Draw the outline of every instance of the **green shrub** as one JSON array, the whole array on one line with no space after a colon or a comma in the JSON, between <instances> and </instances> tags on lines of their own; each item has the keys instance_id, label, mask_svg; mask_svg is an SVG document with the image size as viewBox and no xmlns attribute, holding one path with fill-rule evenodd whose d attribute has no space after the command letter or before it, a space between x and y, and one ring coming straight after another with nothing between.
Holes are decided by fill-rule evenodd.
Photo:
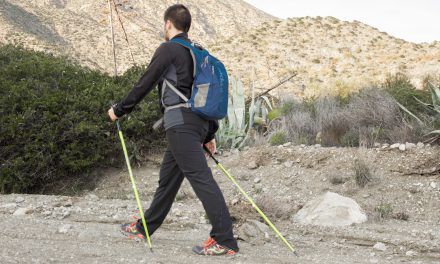
<instances>
[{"instance_id":1,"label":"green shrub","mask_svg":"<svg viewBox=\"0 0 440 264\"><path fill-rule=\"evenodd\" d=\"M417 115L420 114L428 114L428 112L415 98L427 103L431 98L430 93L426 90L417 90L411 83L409 77L403 74L396 74L388 77L382 86L395 100L406 107L408 110Z\"/></svg>"},{"instance_id":2,"label":"green shrub","mask_svg":"<svg viewBox=\"0 0 440 264\"><path fill-rule=\"evenodd\" d=\"M276 108L272 110L268 113L268 117L269 121L271 121L275 119L280 117L282 113L282 110L278 108Z\"/></svg>"},{"instance_id":3,"label":"green shrub","mask_svg":"<svg viewBox=\"0 0 440 264\"><path fill-rule=\"evenodd\" d=\"M1 193L20 192L36 192L47 184L81 175L86 176L93 168L106 166L122 159L121 152L114 125L108 119L106 113L111 103L121 99L136 81L143 69L138 67L132 69L122 76L115 79L99 72L81 67L65 59L8 45L0 47L0 144L1 148L0 189ZM161 143L161 136L153 132L151 126L158 116L159 111L155 93L151 93L131 116L123 119L122 124L130 153L133 153L134 145L138 151L134 156L139 157L145 150Z\"/></svg>"},{"instance_id":4,"label":"green shrub","mask_svg":"<svg viewBox=\"0 0 440 264\"><path fill-rule=\"evenodd\" d=\"M278 132L273 133L270 138L269 143L273 146L279 145L283 144L287 142L287 137L286 133L282 131L278 131Z\"/></svg>"},{"instance_id":5,"label":"green shrub","mask_svg":"<svg viewBox=\"0 0 440 264\"><path fill-rule=\"evenodd\" d=\"M394 210L392 204L388 203L383 203L382 201L379 205L374 208L374 210L378 215L379 219L385 219L391 217ZM409 217L405 216L406 219L409 219L407 218Z\"/></svg>"}]
</instances>

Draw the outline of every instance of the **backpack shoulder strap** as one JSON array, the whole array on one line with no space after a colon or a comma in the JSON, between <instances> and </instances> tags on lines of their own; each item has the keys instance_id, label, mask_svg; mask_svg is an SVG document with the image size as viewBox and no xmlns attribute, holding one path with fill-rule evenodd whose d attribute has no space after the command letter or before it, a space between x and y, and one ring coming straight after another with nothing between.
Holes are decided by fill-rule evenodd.
<instances>
[{"instance_id":1,"label":"backpack shoulder strap","mask_svg":"<svg viewBox=\"0 0 440 264\"><path fill-rule=\"evenodd\" d=\"M188 49L189 49L191 55L193 60L193 77L195 77L197 72L197 61L196 56L194 53L194 48L193 44L186 41L178 38L173 38L175 39L171 39L170 42L178 43L179 44Z\"/></svg>"}]
</instances>

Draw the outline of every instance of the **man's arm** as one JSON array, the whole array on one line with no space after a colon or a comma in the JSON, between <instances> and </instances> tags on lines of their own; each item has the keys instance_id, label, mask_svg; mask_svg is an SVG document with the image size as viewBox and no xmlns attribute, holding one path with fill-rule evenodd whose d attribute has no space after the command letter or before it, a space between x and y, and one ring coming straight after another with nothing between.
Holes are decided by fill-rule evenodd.
<instances>
[{"instance_id":1,"label":"man's arm","mask_svg":"<svg viewBox=\"0 0 440 264\"><path fill-rule=\"evenodd\" d=\"M113 108L114 113L118 118L124 115L130 113L134 109L135 105L139 103L158 83L161 77L172 62L172 58L167 43L163 43L156 50L146 71L137 83L123 100Z\"/></svg>"},{"instance_id":2,"label":"man's arm","mask_svg":"<svg viewBox=\"0 0 440 264\"><path fill-rule=\"evenodd\" d=\"M214 120L210 120L209 123L209 125L208 132L203 144L212 154L215 154L217 149L216 148L215 134L218 129L219 125L218 126L218 121ZM205 155L208 157L208 156L206 153Z\"/></svg>"},{"instance_id":3,"label":"man's arm","mask_svg":"<svg viewBox=\"0 0 440 264\"><path fill-rule=\"evenodd\" d=\"M215 134L219 127L218 121L216 120L209 120L209 127L207 135L204 141L205 144L211 141L215 138Z\"/></svg>"}]
</instances>

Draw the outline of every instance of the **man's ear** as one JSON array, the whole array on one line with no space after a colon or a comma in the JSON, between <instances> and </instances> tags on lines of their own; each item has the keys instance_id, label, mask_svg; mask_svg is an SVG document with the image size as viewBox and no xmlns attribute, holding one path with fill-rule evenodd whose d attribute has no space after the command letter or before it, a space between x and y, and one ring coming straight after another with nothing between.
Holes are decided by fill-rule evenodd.
<instances>
[{"instance_id":1,"label":"man's ear","mask_svg":"<svg viewBox=\"0 0 440 264\"><path fill-rule=\"evenodd\" d=\"M167 30L171 30L171 29L173 25L171 21L172 20L168 20L165 22L165 26Z\"/></svg>"}]
</instances>

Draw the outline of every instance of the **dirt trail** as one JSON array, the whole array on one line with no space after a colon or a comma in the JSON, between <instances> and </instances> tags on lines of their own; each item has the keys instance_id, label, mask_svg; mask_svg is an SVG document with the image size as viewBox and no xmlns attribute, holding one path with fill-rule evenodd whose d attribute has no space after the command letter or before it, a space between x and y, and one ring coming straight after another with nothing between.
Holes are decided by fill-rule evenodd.
<instances>
[{"instance_id":1,"label":"dirt trail","mask_svg":"<svg viewBox=\"0 0 440 264\"><path fill-rule=\"evenodd\" d=\"M241 254L231 257L202 257L194 255L191 251L192 246L200 243L207 237L210 227L206 220L203 209L186 181L165 223L152 237L154 253L150 253L145 245L128 240L119 233L119 225L128 221L135 214L136 206L131 193L128 177L125 171L116 171L108 174L96 190L79 197L47 195L25 195L13 194L0 196L0 263L401 263L440 263L440 175L404 175L398 171L404 168L409 171L440 154L438 146L404 152L375 149L367 150L288 146L283 148L271 147L254 148L243 152L227 153L220 158L249 193L256 198L288 240L296 246L299 256L295 258L271 231L268 238L263 236L247 241L240 241ZM356 199L371 220L363 224L339 228L304 226L291 222L290 218L305 202L328 190ZM260 220L228 180L213 168L214 174L224 192L234 218L236 233L240 233L242 223L249 219ZM372 167L377 181L362 189L356 186L350 176L350 160L362 156ZM158 167L149 165L135 170L142 197L151 198L157 183ZM374 208L385 202L391 203L394 213L406 213L410 218L406 221L391 218L374 221ZM348 179L345 183L336 185L329 182L335 173ZM386 247L385 251L375 250L372 246L381 241ZM143 205L146 209L150 201L145 200Z\"/></svg>"}]
</instances>

